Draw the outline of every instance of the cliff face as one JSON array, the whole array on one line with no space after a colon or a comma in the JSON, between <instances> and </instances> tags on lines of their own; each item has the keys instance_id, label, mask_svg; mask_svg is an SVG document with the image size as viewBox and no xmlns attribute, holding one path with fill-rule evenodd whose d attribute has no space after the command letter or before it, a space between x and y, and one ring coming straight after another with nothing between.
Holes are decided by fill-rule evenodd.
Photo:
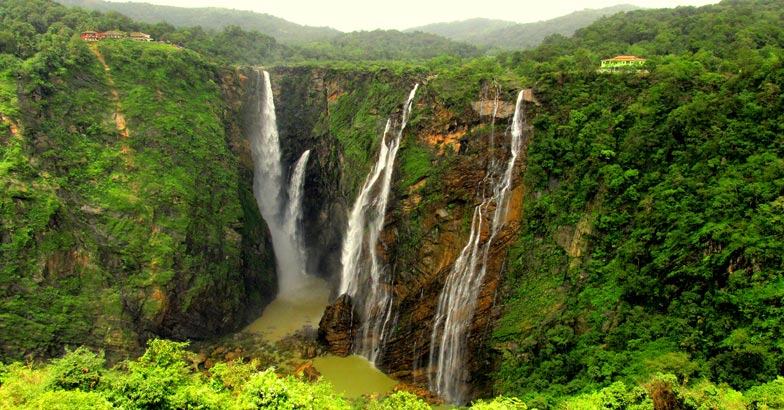
<instances>
[{"instance_id":1,"label":"cliff face","mask_svg":"<svg viewBox=\"0 0 784 410\"><path fill-rule=\"evenodd\" d=\"M284 165L290 167L304 151L310 148L311 154L306 173L303 215L306 245L308 249L310 272L329 279L336 285L341 268L340 256L347 216L359 188L375 160L386 120L391 112L399 108L400 103L413 79L398 76L388 71L372 72L358 72L302 67L277 67L270 70Z\"/></svg>"},{"instance_id":2,"label":"cliff face","mask_svg":"<svg viewBox=\"0 0 784 410\"><path fill-rule=\"evenodd\" d=\"M306 223L313 266L337 287L340 269L340 255L347 216L362 183L376 158L386 118L398 118L407 92L415 82L421 83L398 156L386 221L377 249L389 275L385 282L392 293L395 320L377 365L393 376L408 381L426 384L430 370L429 355L432 327L439 296L445 281L469 235L472 209L483 200L478 192L491 156L502 162L508 158L509 140L507 134L514 108L515 85L509 83L504 90L487 80L472 85L454 84L455 79L426 78L415 74L396 75L385 71L368 73L306 68L276 68L271 71L281 140L290 163L305 149L313 150L306 186ZM497 291L503 275L508 246L518 235L523 191L521 179L525 161L523 153L515 168L509 214L506 223L493 242L475 316L470 328L468 365L470 374L486 374L487 356L481 352L497 310L495 306ZM342 297L339 302L329 308L321 329L325 340L337 340L333 346L336 353L345 354L349 338L356 336L334 312L351 312L351 301ZM494 121L492 114L497 89L500 108ZM465 380L481 389L482 380ZM487 241L490 232L483 232L481 242ZM532 130L526 127L526 134L529 138Z\"/></svg>"},{"instance_id":3,"label":"cliff face","mask_svg":"<svg viewBox=\"0 0 784 410\"><path fill-rule=\"evenodd\" d=\"M274 292L274 265L264 223L259 216L251 190L251 172L239 128L239 106L231 105L238 78L223 77L225 87L219 88L220 76L195 53L163 45L107 42L92 48L76 38L44 62L36 60L23 69L20 62L5 60L2 73L4 125L0 132L3 154L0 176L0 236L2 248L2 312L0 360L58 355L64 345L88 345L122 356L136 351L148 337L203 338L233 330L255 317ZM56 71L35 64L59 65Z\"/></svg>"},{"instance_id":4,"label":"cliff face","mask_svg":"<svg viewBox=\"0 0 784 410\"><path fill-rule=\"evenodd\" d=\"M386 343L379 367L396 377L408 381L425 384L434 370L429 362L435 311L445 282L469 237L473 209L482 202L482 186L491 158L503 162L507 161L510 141L508 133L514 108L514 89L500 91L496 118L492 116L496 90L486 86L473 91L470 109L450 102L439 93L441 85L436 78L418 102L417 115L421 120L411 129L408 141L409 149L413 147L432 153L431 170L413 185L406 185L405 171L412 158L404 154L401 159L403 174L396 191L396 199L387 219L387 226L383 235L385 260L390 264L393 275L394 311L397 316L394 331ZM471 397L484 389L491 359L485 348L494 319L500 311L496 303L498 290L504 278L508 249L519 235L523 192L522 177L525 167L525 150L533 129L525 126L523 148L514 168L508 214L504 225L492 241L474 315L468 330L465 361L467 380L460 380L469 386ZM479 243L483 244L490 239L489 221L485 217Z\"/></svg>"}]
</instances>

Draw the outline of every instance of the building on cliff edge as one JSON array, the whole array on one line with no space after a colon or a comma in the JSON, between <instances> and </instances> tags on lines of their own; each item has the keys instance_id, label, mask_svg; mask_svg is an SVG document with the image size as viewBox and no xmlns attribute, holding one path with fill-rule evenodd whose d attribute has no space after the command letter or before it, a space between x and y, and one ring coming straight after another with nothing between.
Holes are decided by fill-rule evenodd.
<instances>
[{"instance_id":1,"label":"building on cliff edge","mask_svg":"<svg viewBox=\"0 0 784 410\"><path fill-rule=\"evenodd\" d=\"M601 60L601 65L598 71L601 72L622 72L631 71L636 72L643 69L647 60L641 57L620 55L612 58Z\"/></svg>"},{"instance_id":2,"label":"building on cliff edge","mask_svg":"<svg viewBox=\"0 0 784 410\"><path fill-rule=\"evenodd\" d=\"M89 30L81 32L81 37L83 40L92 42L107 39L121 39L129 37L127 33L120 31L113 31L98 32ZM152 37L148 34L140 32L130 32L130 38L134 40L149 42L153 41Z\"/></svg>"}]
</instances>

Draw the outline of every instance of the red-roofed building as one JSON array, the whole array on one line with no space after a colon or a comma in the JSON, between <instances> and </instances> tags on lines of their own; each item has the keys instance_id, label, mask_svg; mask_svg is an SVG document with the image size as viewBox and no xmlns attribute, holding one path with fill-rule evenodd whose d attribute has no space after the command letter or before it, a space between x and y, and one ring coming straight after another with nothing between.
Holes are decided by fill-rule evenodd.
<instances>
[{"instance_id":1,"label":"red-roofed building","mask_svg":"<svg viewBox=\"0 0 784 410\"><path fill-rule=\"evenodd\" d=\"M126 38L127 36L126 32L116 31L97 32L93 31L85 31L81 33L81 38L86 41L98 41L102 40L106 38L117 39Z\"/></svg>"},{"instance_id":2,"label":"red-roofed building","mask_svg":"<svg viewBox=\"0 0 784 410\"><path fill-rule=\"evenodd\" d=\"M81 38L86 41L97 41L101 39L102 37L98 38L100 33L98 33L94 31L85 31L81 33Z\"/></svg>"}]
</instances>

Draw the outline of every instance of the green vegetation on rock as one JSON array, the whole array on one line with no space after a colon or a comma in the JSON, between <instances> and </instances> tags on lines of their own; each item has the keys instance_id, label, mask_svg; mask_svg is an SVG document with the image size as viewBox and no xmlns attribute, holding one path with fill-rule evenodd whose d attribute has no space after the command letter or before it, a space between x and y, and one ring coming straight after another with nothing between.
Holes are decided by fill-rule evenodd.
<instances>
[{"instance_id":1,"label":"green vegetation on rock","mask_svg":"<svg viewBox=\"0 0 784 410\"><path fill-rule=\"evenodd\" d=\"M216 68L196 52L161 44L142 43L129 40L105 41L92 47L78 37L79 32L50 16L68 9L48 3L8 2L9 11L2 16L13 24L30 26L29 41L18 40L12 53L3 54L2 85L3 126L1 130L0 197L0 248L3 254L0 338L0 358L35 358L57 355L64 345L86 344L108 348L112 353L126 354L149 336L202 337L234 329L259 311L274 289L273 265L263 243L266 229L254 208L240 206L251 181L242 176L236 154L230 151L231 136L224 132L228 111L219 86ZM50 26L35 27L30 22L42 22L36 5L49 7ZM267 260L263 266L245 259Z\"/></svg>"}]
</instances>

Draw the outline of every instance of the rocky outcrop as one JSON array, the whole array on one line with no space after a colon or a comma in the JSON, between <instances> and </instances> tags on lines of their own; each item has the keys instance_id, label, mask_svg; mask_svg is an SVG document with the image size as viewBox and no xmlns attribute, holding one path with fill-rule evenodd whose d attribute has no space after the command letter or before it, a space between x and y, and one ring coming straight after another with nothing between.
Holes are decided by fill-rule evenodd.
<instances>
[{"instance_id":1,"label":"rocky outcrop","mask_svg":"<svg viewBox=\"0 0 784 410\"><path fill-rule=\"evenodd\" d=\"M327 307L320 321L318 331L318 337L319 341L326 345L329 352L338 356L344 357L350 354L356 330L358 325L357 318L352 305L351 298L347 295L341 295L338 299Z\"/></svg>"},{"instance_id":2,"label":"rocky outcrop","mask_svg":"<svg viewBox=\"0 0 784 410\"><path fill-rule=\"evenodd\" d=\"M321 377L321 373L315 368L312 361L307 361L298 366L294 371L293 374L298 377L304 380L311 382L315 382Z\"/></svg>"}]
</instances>

